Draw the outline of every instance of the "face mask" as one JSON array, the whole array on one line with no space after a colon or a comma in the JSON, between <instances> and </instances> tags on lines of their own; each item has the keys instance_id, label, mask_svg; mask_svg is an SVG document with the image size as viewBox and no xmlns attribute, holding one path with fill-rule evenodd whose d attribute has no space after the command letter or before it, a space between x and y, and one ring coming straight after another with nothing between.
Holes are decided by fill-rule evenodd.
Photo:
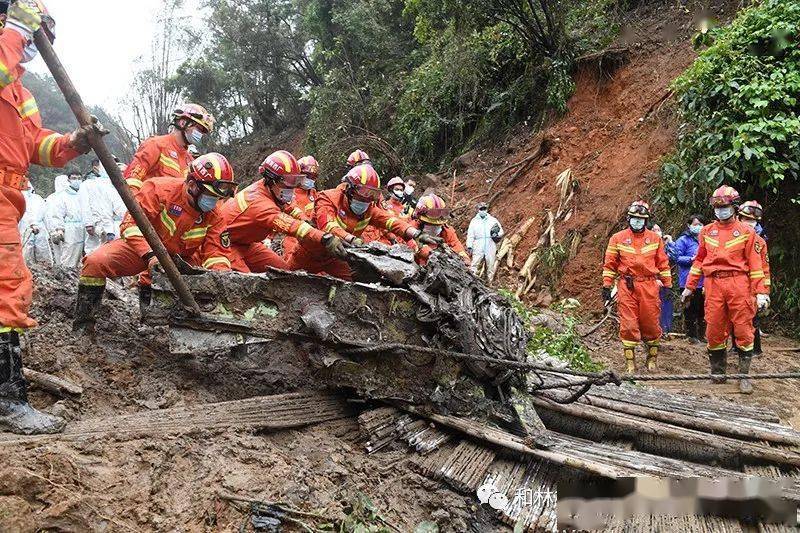
<instances>
[{"instance_id":1,"label":"face mask","mask_svg":"<svg viewBox=\"0 0 800 533\"><path fill-rule=\"evenodd\" d=\"M638 232L644 229L645 225L645 219L639 218L631 218L629 224L631 228L634 232Z\"/></svg>"},{"instance_id":2,"label":"face mask","mask_svg":"<svg viewBox=\"0 0 800 533\"><path fill-rule=\"evenodd\" d=\"M691 225L689 229L692 234L697 235L701 232L703 226L701 225Z\"/></svg>"},{"instance_id":3,"label":"face mask","mask_svg":"<svg viewBox=\"0 0 800 533\"><path fill-rule=\"evenodd\" d=\"M730 219L734 214L734 210L732 206L726 206L728 207L716 208L714 209L715 215L718 220L723 221Z\"/></svg>"},{"instance_id":4,"label":"face mask","mask_svg":"<svg viewBox=\"0 0 800 533\"><path fill-rule=\"evenodd\" d=\"M757 224L757 222L756 220L743 217L742 217L741 221L751 227L755 228Z\"/></svg>"},{"instance_id":5,"label":"face mask","mask_svg":"<svg viewBox=\"0 0 800 533\"><path fill-rule=\"evenodd\" d=\"M36 58L38 54L38 50L34 42L30 42L23 50L23 55L20 63L27 63L31 61Z\"/></svg>"},{"instance_id":6,"label":"face mask","mask_svg":"<svg viewBox=\"0 0 800 533\"><path fill-rule=\"evenodd\" d=\"M310 190L314 188L315 184L315 180L313 180L309 178L304 178L300 186L305 190Z\"/></svg>"},{"instance_id":7,"label":"face mask","mask_svg":"<svg viewBox=\"0 0 800 533\"><path fill-rule=\"evenodd\" d=\"M430 234L428 235L438 236L441 234L442 230L442 226L429 224L427 224L422 229L423 233Z\"/></svg>"},{"instance_id":8,"label":"face mask","mask_svg":"<svg viewBox=\"0 0 800 533\"><path fill-rule=\"evenodd\" d=\"M399 199L403 198L405 192L403 188L399 188L399 187L392 190L392 194Z\"/></svg>"},{"instance_id":9,"label":"face mask","mask_svg":"<svg viewBox=\"0 0 800 533\"><path fill-rule=\"evenodd\" d=\"M353 199L350 202L350 207L353 213L359 216L364 214L368 209L371 203Z\"/></svg>"},{"instance_id":10,"label":"face mask","mask_svg":"<svg viewBox=\"0 0 800 533\"><path fill-rule=\"evenodd\" d=\"M413 194L414 190L415 190L414 187L407 185L404 189L405 194L409 196Z\"/></svg>"},{"instance_id":11,"label":"face mask","mask_svg":"<svg viewBox=\"0 0 800 533\"><path fill-rule=\"evenodd\" d=\"M216 206L220 198L210 195L202 194L197 202L199 211L206 213L212 211Z\"/></svg>"},{"instance_id":12,"label":"face mask","mask_svg":"<svg viewBox=\"0 0 800 533\"><path fill-rule=\"evenodd\" d=\"M74 190L74 191L78 191L79 190L81 185L81 181L79 180L70 180L69 183L70 188Z\"/></svg>"},{"instance_id":13,"label":"face mask","mask_svg":"<svg viewBox=\"0 0 800 533\"><path fill-rule=\"evenodd\" d=\"M279 200L283 203L287 204L291 202L294 198L294 188L282 188L278 196Z\"/></svg>"},{"instance_id":14,"label":"face mask","mask_svg":"<svg viewBox=\"0 0 800 533\"><path fill-rule=\"evenodd\" d=\"M479 211L478 214L479 217L483 219L487 218L488 214L488 211Z\"/></svg>"},{"instance_id":15,"label":"face mask","mask_svg":"<svg viewBox=\"0 0 800 533\"><path fill-rule=\"evenodd\" d=\"M204 135L199 129L195 128L187 132L186 137L190 144L198 145L203 140Z\"/></svg>"}]
</instances>

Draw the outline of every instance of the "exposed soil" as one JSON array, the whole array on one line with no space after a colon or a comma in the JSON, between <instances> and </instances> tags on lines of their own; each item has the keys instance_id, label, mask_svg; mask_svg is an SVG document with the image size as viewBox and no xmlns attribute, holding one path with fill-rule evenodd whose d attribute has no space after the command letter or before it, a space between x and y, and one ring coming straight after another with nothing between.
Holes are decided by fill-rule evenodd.
<instances>
[{"instance_id":1,"label":"exposed soil","mask_svg":"<svg viewBox=\"0 0 800 533\"><path fill-rule=\"evenodd\" d=\"M690 44L696 17L677 3L647 2L625 18L639 22L628 27L612 48L628 49L623 64L617 67L618 60L590 58L582 61L576 79L577 90L568 103L568 113L538 134L519 128L505 143L483 146L463 156L455 167L467 166L457 174L455 201L458 228L464 232L478 202L485 201L502 189L513 170L502 176L487 195L487 190L501 169L537 151L543 136L553 144L548 154L523 173L494 200L491 209L510 233L530 216L538 218L517 250L514 272L499 269L501 283L517 289L517 274L547 223L546 208L556 212L560 200L554 179L568 168L579 183L573 217L555 226L558 241L571 231L577 231L581 238L576 256L566 263L558 289L561 297L576 297L588 309L600 309L599 289L603 252L610 235L621 228L625 210L633 200L650 197L656 184L662 159L674 146L678 126L668 85L697 57ZM735 11L736 3L720 2L711 8L714 16L723 20ZM447 174L437 186L450 197L452 174ZM533 289L528 298L534 302L537 291Z\"/></svg>"}]
</instances>

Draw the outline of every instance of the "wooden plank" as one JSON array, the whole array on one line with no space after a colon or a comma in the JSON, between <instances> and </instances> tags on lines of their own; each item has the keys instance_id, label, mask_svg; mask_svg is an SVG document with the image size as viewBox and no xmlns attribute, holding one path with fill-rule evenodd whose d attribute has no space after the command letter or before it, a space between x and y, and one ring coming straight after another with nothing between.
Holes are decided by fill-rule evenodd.
<instances>
[{"instance_id":1,"label":"wooden plank","mask_svg":"<svg viewBox=\"0 0 800 533\"><path fill-rule=\"evenodd\" d=\"M300 427L321 422L353 416L344 398L329 393L303 392L250 398L241 400L142 412L100 419L90 419L69 424L62 434L24 437L8 434L0 434L0 445L24 444L52 440L74 440L100 436L122 440L146 435L157 436L188 432L200 429L226 429L230 428L279 430Z\"/></svg>"}]
</instances>

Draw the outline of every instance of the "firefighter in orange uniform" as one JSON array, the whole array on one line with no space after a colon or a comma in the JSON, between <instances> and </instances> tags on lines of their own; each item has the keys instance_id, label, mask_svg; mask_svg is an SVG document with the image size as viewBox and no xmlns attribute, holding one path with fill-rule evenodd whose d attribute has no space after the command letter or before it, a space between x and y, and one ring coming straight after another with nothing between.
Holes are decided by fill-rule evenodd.
<instances>
[{"instance_id":1,"label":"firefighter in orange uniform","mask_svg":"<svg viewBox=\"0 0 800 533\"><path fill-rule=\"evenodd\" d=\"M363 245L362 232L369 226L385 229L404 239L418 239L423 244L439 244L443 241L437 237L430 236L411 226L408 222L381 208L377 204L381 197L379 176L371 165L365 164L352 168L345 177L343 184L334 189L320 192L315 203L315 220L317 227L336 236L348 245L358 246ZM320 245L299 247L287 260L293 270L305 270L311 273L324 273L344 279L351 279L352 275L349 267L346 262L333 256Z\"/></svg>"},{"instance_id":2,"label":"firefighter in orange uniform","mask_svg":"<svg viewBox=\"0 0 800 533\"><path fill-rule=\"evenodd\" d=\"M60 167L79 155L89 151L89 135L106 133L93 116L93 125L81 128L67 136L43 128L36 100L20 81L25 71L22 65L32 60L38 52L33 41L33 33L42 27L49 40L53 43L55 23L41 1L18 1L9 8L7 14L0 14L0 430L24 434L56 433L62 430L65 424L63 419L35 410L28 402L26 381L22 374L22 356L19 333L38 324L28 315L33 292L32 275L24 263L18 224L25 211L25 201L21 191L28 187L26 174L31 163L52 167Z\"/></svg>"},{"instance_id":3,"label":"firefighter in orange uniform","mask_svg":"<svg viewBox=\"0 0 800 533\"><path fill-rule=\"evenodd\" d=\"M355 167L364 164L372 164L369 156L364 150L357 149L348 156L347 163L349 167Z\"/></svg>"},{"instance_id":4,"label":"firefighter in orange uniform","mask_svg":"<svg viewBox=\"0 0 800 533\"><path fill-rule=\"evenodd\" d=\"M752 227L739 221L736 216L736 208L740 199L739 193L730 186L722 186L713 193L711 201L717 221L705 226L700 233L698 251L681 298L684 304L696 288L700 277L704 276L706 332L711 372L720 376L713 380L717 384L725 381L727 350L727 338L732 328L739 351L739 373L748 374L753 351L754 333L753 322L757 309L766 310L770 302L765 281L766 277L759 252L756 248L757 236ZM747 378L739 381L740 393L747 394L752 393L752 385Z\"/></svg>"},{"instance_id":5,"label":"firefighter in orange uniform","mask_svg":"<svg viewBox=\"0 0 800 533\"><path fill-rule=\"evenodd\" d=\"M290 213L293 217L307 222L313 219L314 204L317 194L316 187L316 183L319 173L319 165L316 159L312 156L305 156L297 161L300 168L300 172L303 176L299 186L295 189L294 196ZM283 258L288 257L299 244L296 238L288 234L283 241Z\"/></svg>"},{"instance_id":6,"label":"firefighter in orange uniform","mask_svg":"<svg viewBox=\"0 0 800 533\"><path fill-rule=\"evenodd\" d=\"M287 262L262 242L277 231L300 240L300 246L311 245L321 246L334 256L343 258L345 254L341 241L332 235L323 233L305 221L289 214L295 207L292 203L296 189L305 177L292 153L280 149L268 156L258 169L262 178L240 192L223 206L222 211L231 239L233 269L242 272L265 272L269 266L286 270L290 268Z\"/></svg>"},{"instance_id":7,"label":"firefighter in orange uniform","mask_svg":"<svg viewBox=\"0 0 800 533\"><path fill-rule=\"evenodd\" d=\"M421 197L412 216L412 225L424 234L430 235L441 238L446 245L462 258L468 267L471 263L470 258L453 228L445 222L450 215L450 211L442 198L434 194ZM427 264L428 258L437 245L423 245L416 247L415 259L420 266Z\"/></svg>"},{"instance_id":8,"label":"firefighter in orange uniform","mask_svg":"<svg viewBox=\"0 0 800 533\"><path fill-rule=\"evenodd\" d=\"M765 275L764 284L766 290L771 291L771 274L767 243L765 239L760 232L764 230L759 224L763 216L763 208L759 202L755 201L746 201L738 209L740 219L742 222L752 227L756 233L756 239L755 248L761 258L763 270ZM754 340L753 355L761 355L762 351L760 326L758 312L753 322L754 328Z\"/></svg>"},{"instance_id":9,"label":"firefighter in orange uniform","mask_svg":"<svg viewBox=\"0 0 800 533\"><path fill-rule=\"evenodd\" d=\"M225 157L215 152L198 157L193 161L187 179L182 181L169 177L152 178L146 181L136 197L139 204L169 253L191 262L193 255L202 261L197 266L211 270L226 271L231 269L230 250L230 239L225 221L222 216L219 202L234 195L237 188L232 168ZM107 278L134 275L144 271L150 271L158 265L158 261L130 213L126 213L120 227L122 238L104 244L93 253L85 257L80 279L73 328L77 332L93 333L97 313L101 304Z\"/></svg>"},{"instance_id":10,"label":"firefighter in orange uniform","mask_svg":"<svg viewBox=\"0 0 800 533\"><path fill-rule=\"evenodd\" d=\"M390 180L386 187L390 194L388 198L380 201L380 207L394 213L399 217L404 218L410 218L412 214L412 210L405 204L402 201L405 195L405 184L401 178L395 177ZM377 241L388 245L401 244L407 244L413 247L413 243L407 243L401 240L399 242L397 237L389 232L372 227L368 227L361 236L365 242Z\"/></svg>"},{"instance_id":11,"label":"firefighter in orange uniform","mask_svg":"<svg viewBox=\"0 0 800 533\"><path fill-rule=\"evenodd\" d=\"M605 306L611 305L611 287L617 282L617 302L620 320L620 336L623 346L627 372L632 373L636 371L635 347L643 341L647 348L647 370L657 370L658 349L662 333L659 321L660 315L660 288L672 286L671 272L663 241L657 234L645 227L650 215L649 205L642 201L636 201L630 207L627 214L629 227L613 235L610 240L605 255L602 296Z\"/></svg>"},{"instance_id":12,"label":"firefighter in orange uniform","mask_svg":"<svg viewBox=\"0 0 800 533\"><path fill-rule=\"evenodd\" d=\"M196 145L213 130L214 122L213 116L201 106L189 103L173 111L172 131L165 135L150 137L142 143L124 173L128 186L135 191L141 188L146 180L156 177L172 177L184 180L188 174L189 165L194 158L189 149L190 145Z\"/></svg>"}]
</instances>

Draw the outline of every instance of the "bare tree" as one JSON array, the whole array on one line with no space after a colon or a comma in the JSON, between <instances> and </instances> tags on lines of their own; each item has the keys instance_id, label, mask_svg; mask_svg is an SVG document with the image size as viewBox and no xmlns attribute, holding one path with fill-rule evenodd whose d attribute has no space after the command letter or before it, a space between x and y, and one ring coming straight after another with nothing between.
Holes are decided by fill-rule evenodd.
<instances>
[{"instance_id":1,"label":"bare tree","mask_svg":"<svg viewBox=\"0 0 800 533\"><path fill-rule=\"evenodd\" d=\"M180 98L180 90L169 83L169 79L175 72L175 57L180 48L180 32L178 12L182 6L184 0L168 0L164 3L158 18L159 31L154 37L149 55L139 59L145 66L136 73L130 90L125 100L129 112L128 116L120 116L119 121L131 137L139 143L153 135L166 133L171 122L171 113L178 105Z\"/></svg>"}]
</instances>

